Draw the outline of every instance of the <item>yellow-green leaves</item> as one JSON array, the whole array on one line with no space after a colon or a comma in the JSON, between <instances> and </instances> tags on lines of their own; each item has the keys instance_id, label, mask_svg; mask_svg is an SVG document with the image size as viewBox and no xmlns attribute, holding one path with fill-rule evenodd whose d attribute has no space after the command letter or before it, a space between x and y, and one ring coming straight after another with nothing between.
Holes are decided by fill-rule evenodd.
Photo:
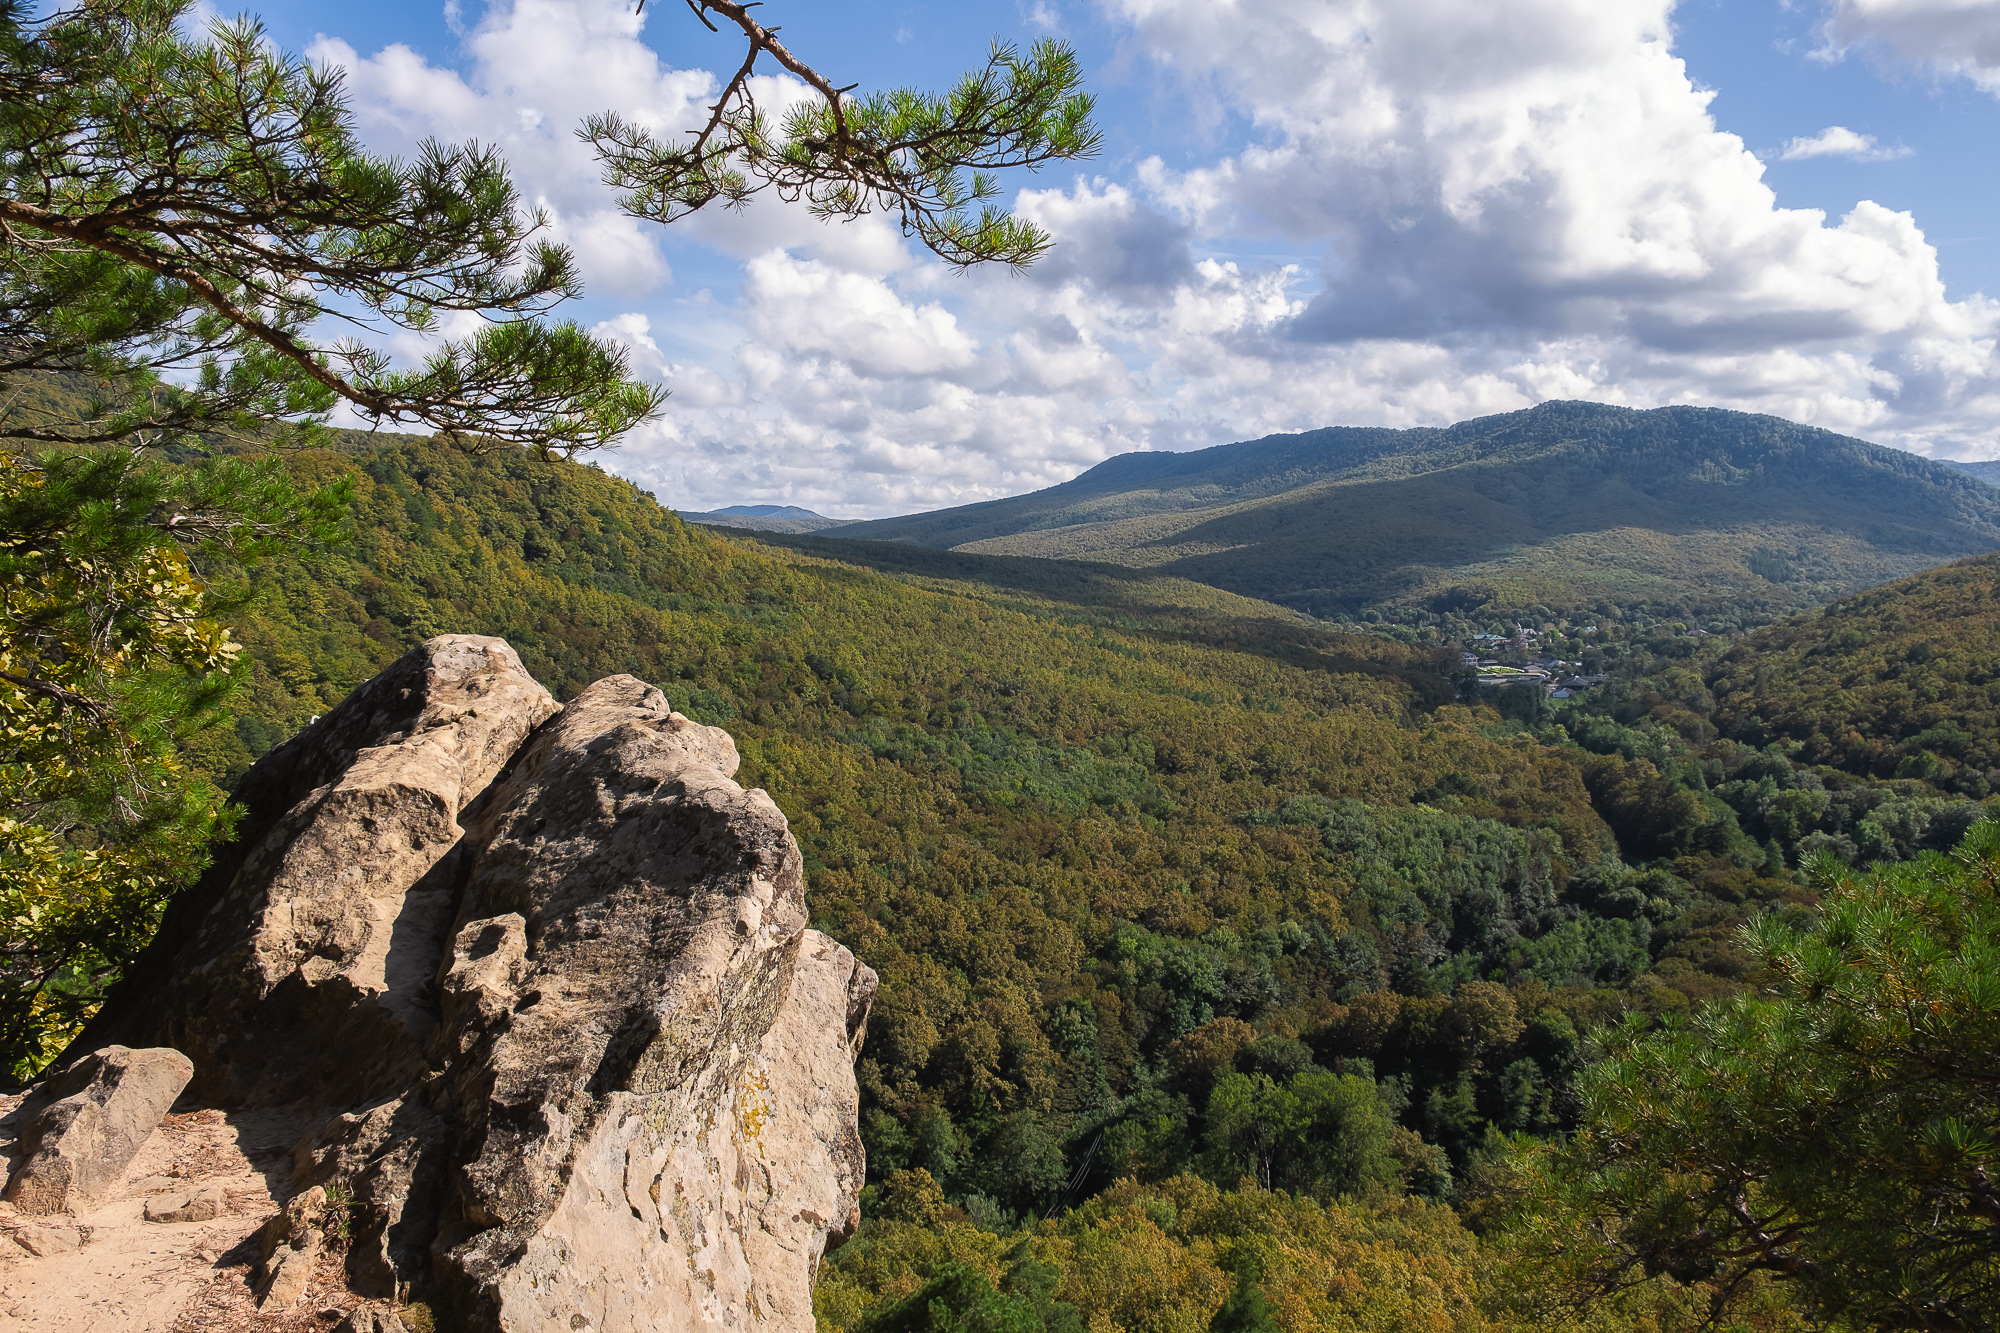
<instances>
[{"instance_id":1,"label":"yellow-green leaves","mask_svg":"<svg viewBox=\"0 0 2000 1333\"><path fill-rule=\"evenodd\" d=\"M215 719L242 651L217 615L214 590L195 565L196 554L254 555L286 532L320 535L341 505L336 492L300 498L278 471L225 460L164 471L133 452L39 458L0 455L0 1063L24 1078L55 1054L94 1009L103 989L150 938L167 898L205 866L210 844L227 826L219 791L185 770L180 748Z\"/></svg>"}]
</instances>

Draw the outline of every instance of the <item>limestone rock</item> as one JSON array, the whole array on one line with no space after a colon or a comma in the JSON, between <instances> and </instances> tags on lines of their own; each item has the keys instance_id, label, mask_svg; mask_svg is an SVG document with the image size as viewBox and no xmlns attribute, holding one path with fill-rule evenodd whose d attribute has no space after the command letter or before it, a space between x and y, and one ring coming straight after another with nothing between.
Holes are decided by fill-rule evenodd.
<instances>
[{"instance_id":1,"label":"limestone rock","mask_svg":"<svg viewBox=\"0 0 2000 1333\"><path fill-rule=\"evenodd\" d=\"M307 1293L313 1269L319 1257L321 1247L317 1243L298 1249L284 1249L267 1264L267 1273L256 1294L257 1307L261 1312L282 1313L296 1307Z\"/></svg>"},{"instance_id":2,"label":"limestone rock","mask_svg":"<svg viewBox=\"0 0 2000 1333\"><path fill-rule=\"evenodd\" d=\"M365 1305L352 1310L335 1329L333 1333L407 1333L406 1327L391 1308L373 1305Z\"/></svg>"},{"instance_id":3,"label":"limestone rock","mask_svg":"<svg viewBox=\"0 0 2000 1333\"><path fill-rule=\"evenodd\" d=\"M86 1228L30 1226L18 1229L13 1233L16 1244L37 1258L47 1258L81 1248L89 1240L89 1232Z\"/></svg>"},{"instance_id":4,"label":"limestone rock","mask_svg":"<svg viewBox=\"0 0 2000 1333\"><path fill-rule=\"evenodd\" d=\"M315 1186L292 1198L260 1231L264 1274L256 1294L258 1309L276 1312L292 1309L304 1296L315 1264L324 1246L326 1228L331 1204L325 1187Z\"/></svg>"},{"instance_id":5,"label":"limestone rock","mask_svg":"<svg viewBox=\"0 0 2000 1333\"><path fill-rule=\"evenodd\" d=\"M46 1080L31 1103L24 1106L19 1145L25 1158L8 1183L4 1198L25 1214L49 1214L82 1209L97 1203L123 1182L125 1171L189 1081L194 1068L187 1057L172 1049L135 1050L113 1045L83 1057Z\"/></svg>"},{"instance_id":6,"label":"limestone rock","mask_svg":"<svg viewBox=\"0 0 2000 1333\"><path fill-rule=\"evenodd\" d=\"M258 1231L263 1260L267 1265L285 1249L319 1248L330 1206L328 1192L324 1187L315 1186L290 1199L280 1211Z\"/></svg>"},{"instance_id":7,"label":"limestone rock","mask_svg":"<svg viewBox=\"0 0 2000 1333\"><path fill-rule=\"evenodd\" d=\"M152 978L151 1012L129 993L98 1032L162 1033L184 1043L208 1105L316 1105L317 1125L294 1149L293 1200L264 1230L259 1303L268 1313L295 1307L330 1234L347 1236L347 1283L364 1297L403 1299L421 1289L451 1327L469 1330L765 1330L811 1333L810 1283L822 1255L852 1232L863 1173L854 1064L874 991L874 973L806 924L802 859L781 813L765 793L738 786L733 741L674 712L662 692L627 675L596 682L559 712L500 640L447 636L425 644L256 767L240 790L253 849L219 866L131 975Z\"/></svg>"},{"instance_id":8,"label":"limestone rock","mask_svg":"<svg viewBox=\"0 0 2000 1333\"><path fill-rule=\"evenodd\" d=\"M201 922L168 967L141 968L157 978L149 994L119 994L107 1008L127 1010L121 1026L188 1053L196 1061L198 1091L211 1102L272 1104L310 1097L338 1104L403 1086L424 1071L419 1048L435 1020L423 996L439 962L440 930L451 921L457 889L451 852L461 837L459 814L484 791L533 728L556 711L556 704L502 639L443 635L422 644L254 767L239 789L290 797L282 810L243 830L238 844L250 847L219 889L206 878L194 896L214 895Z\"/></svg>"},{"instance_id":9,"label":"limestone rock","mask_svg":"<svg viewBox=\"0 0 2000 1333\"><path fill-rule=\"evenodd\" d=\"M805 927L802 862L781 814L765 794L735 785L736 751L726 735L673 714L661 692L627 676L590 686L527 746L481 823L453 961L442 979L443 1017L432 1053L453 1063L446 1088L479 1153L458 1169L455 1231L472 1234L440 1255L440 1274L474 1328L563 1326L579 1315L599 1330L721 1328L726 1311L761 1311L779 1327L810 1328L809 1279L829 1233L845 1227L860 1185L848 993L860 969L849 954Z\"/></svg>"}]
</instances>

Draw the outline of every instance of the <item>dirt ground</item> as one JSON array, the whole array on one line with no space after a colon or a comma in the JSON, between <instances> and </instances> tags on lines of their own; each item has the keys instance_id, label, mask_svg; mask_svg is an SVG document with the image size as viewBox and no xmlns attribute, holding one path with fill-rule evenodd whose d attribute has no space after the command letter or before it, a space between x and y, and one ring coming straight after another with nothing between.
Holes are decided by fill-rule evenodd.
<instances>
[{"instance_id":1,"label":"dirt ground","mask_svg":"<svg viewBox=\"0 0 2000 1333\"><path fill-rule=\"evenodd\" d=\"M168 1116L132 1162L124 1186L102 1205L82 1215L26 1216L0 1201L0 1333L324 1333L362 1302L344 1288L341 1247L330 1245L322 1255L305 1298L290 1311L259 1313L250 1286L260 1255L256 1232L278 1210L291 1175L291 1150L307 1126L298 1118L270 1112L238 1113L199 1108ZM226 1209L210 1222L153 1223L143 1219L147 1199L214 1184L225 1191ZM0 1152L8 1173L19 1163L14 1146L19 1096L0 1098Z\"/></svg>"}]
</instances>

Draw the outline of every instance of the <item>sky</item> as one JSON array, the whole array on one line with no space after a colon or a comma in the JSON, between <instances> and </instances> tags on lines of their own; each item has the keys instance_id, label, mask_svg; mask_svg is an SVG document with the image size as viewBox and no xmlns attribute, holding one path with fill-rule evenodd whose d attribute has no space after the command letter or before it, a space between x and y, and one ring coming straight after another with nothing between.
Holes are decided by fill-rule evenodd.
<instances>
[{"instance_id":1,"label":"sky","mask_svg":"<svg viewBox=\"0 0 2000 1333\"><path fill-rule=\"evenodd\" d=\"M1432 426L1567 398L1647 407L1683 403L1766 412L1939 458L2000 458L2000 0L1128 0L771 0L758 14L799 56L842 85L939 88L982 61L990 42L1060 38L1078 49L1105 138L1097 158L1006 178L1011 207L1050 231L1056 248L1029 271L952 274L880 216L829 226L771 199L662 226L622 216L575 126L609 109L668 133L692 127L743 50L670 0L526 0L321 4L274 0L258 11L276 43L343 69L363 142L402 155L426 137L494 142L580 263L587 294L561 312L629 348L635 374L671 388L666 414L599 460L681 510L780 502L847 519L913 512L1038 490L1133 449L1183 450L1330 425ZM773 70L764 97L789 95Z\"/></svg>"}]
</instances>

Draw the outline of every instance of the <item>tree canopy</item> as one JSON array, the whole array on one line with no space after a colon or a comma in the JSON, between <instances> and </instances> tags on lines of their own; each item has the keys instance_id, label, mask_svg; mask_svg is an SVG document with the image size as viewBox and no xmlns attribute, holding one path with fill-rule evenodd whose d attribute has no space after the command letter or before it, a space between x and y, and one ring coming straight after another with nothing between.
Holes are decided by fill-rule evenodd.
<instances>
[{"instance_id":1,"label":"tree canopy","mask_svg":"<svg viewBox=\"0 0 2000 1333\"><path fill-rule=\"evenodd\" d=\"M822 219L850 219L881 208L897 213L903 230L957 269L992 262L1024 266L1045 252L1051 241L1043 230L991 205L1001 191L995 170L1092 157L1102 138L1090 120L1095 100L1082 90L1081 66L1070 46L1049 39L1035 43L1025 55L1012 45L996 42L984 67L967 74L946 94L900 89L856 97L795 55L749 12L760 6L725 0L690 0L689 7L711 31L719 31L711 14L741 30L747 51L699 130L666 139L612 111L591 117L579 131L605 164L605 182L626 192L622 206L634 215L667 223L719 199L736 207L767 188L789 201L803 201ZM755 98L750 76L765 55L817 94L788 108L777 125Z\"/></svg>"},{"instance_id":2,"label":"tree canopy","mask_svg":"<svg viewBox=\"0 0 2000 1333\"><path fill-rule=\"evenodd\" d=\"M41 16L9 0L0 5L0 370L16 393L0 433L15 441L67 445L117 442L143 431L256 431L264 423L315 421L343 399L366 418L483 446L504 441L564 453L601 446L658 412L665 392L627 380L624 351L569 324L543 321L547 309L579 291L573 255L539 235L547 219L525 208L493 148L426 141L412 162L372 156L356 142L339 72L274 50L253 21L213 24L203 39L183 31L193 0L99 0ZM25 375L70 372L107 391L83 420L44 410L36 395L19 393ZM358 336L399 329L433 336L422 365L405 369ZM468 337L441 336L441 316L472 313L484 321Z\"/></svg>"},{"instance_id":3,"label":"tree canopy","mask_svg":"<svg viewBox=\"0 0 2000 1333\"><path fill-rule=\"evenodd\" d=\"M1581 1079L1582 1123L1576 1138L1547 1164L1554 1199L1551 1251L1587 1294L1667 1276L1710 1283L1719 1309L1760 1273L1795 1283L1822 1315L1880 1329L1989 1330L2000 1305L2000 1094L2000 825L1982 821L1952 854L1933 853L1857 874L1824 851L1808 869L1824 888L1818 923L1808 928L1767 915L1744 932L1776 982L1770 997L1742 996L1650 1030L1634 1022L1616 1033Z\"/></svg>"}]
</instances>

